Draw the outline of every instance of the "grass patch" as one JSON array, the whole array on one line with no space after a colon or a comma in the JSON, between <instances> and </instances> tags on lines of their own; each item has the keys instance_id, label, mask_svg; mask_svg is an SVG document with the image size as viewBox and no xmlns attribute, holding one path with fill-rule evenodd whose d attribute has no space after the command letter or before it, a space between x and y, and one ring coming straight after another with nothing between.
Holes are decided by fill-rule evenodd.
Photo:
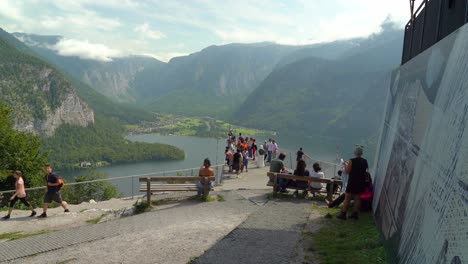
<instances>
[{"instance_id":1,"label":"grass patch","mask_svg":"<svg viewBox=\"0 0 468 264\"><path fill-rule=\"evenodd\" d=\"M135 210L135 214L138 214L143 213L151 209L152 205L150 204L145 200L139 200L133 205Z\"/></svg>"},{"instance_id":2,"label":"grass patch","mask_svg":"<svg viewBox=\"0 0 468 264\"><path fill-rule=\"evenodd\" d=\"M223 196L219 195L217 195L217 201L220 202L224 202L225 200Z\"/></svg>"},{"instance_id":3,"label":"grass patch","mask_svg":"<svg viewBox=\"0 0 468 264\"><path fill-rule=\"evenodd\" d=\"M86 221L86 223L91 224L96 224L100 222L105 215L103 213L102 215L96 218L92 219Z\"/></svg>"},{"instance_id":4,"label":"grass patch","mask_svg":"<svg viewBox=\"0 0 468 264\"><path fill-rule=\"evenodd\" d=\"M319 257L321 263L358 263L363 264L386 263L386 257L384 249L371 212L360 213L358 221L351 219L345 221L337 219L334 216L339 213L340 209L336 208L329 208L313 205L313 209L318 211L328 219L323 221L322 226L319 231L307 234L313 237L313 248Z\"/></svg>"},{"instance_id":5,"label":"grass patch","mask_svg":"<svg viewBox=\"0 0 468 264\"><path fill-rule=\"evenodd\" d=\"M20 239L33 236L44 234L54 231L55 230L44 230L40 231L31 233L15 232L6 233L0 234L0 240L8 240L8 241Z\"/></svg>"}]
</instances>

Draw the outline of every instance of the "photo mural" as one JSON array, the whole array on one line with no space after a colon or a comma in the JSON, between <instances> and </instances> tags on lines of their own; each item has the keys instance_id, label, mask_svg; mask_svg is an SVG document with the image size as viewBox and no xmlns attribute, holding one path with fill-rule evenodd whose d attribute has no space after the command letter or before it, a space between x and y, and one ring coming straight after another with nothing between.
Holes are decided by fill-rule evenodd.
<instances>
[{"instance_id":1,"label":"photo mural","mask_svg":"<svg viewBox=\"0 0 468 264\"><path fill-rule=\"evenodd\" d=\"M468 263L468 26L467 24L393 72L374 168L375 197L373 206L376 221L384 241L389 263L449 263Z\"/></svg>"}]
</instances>

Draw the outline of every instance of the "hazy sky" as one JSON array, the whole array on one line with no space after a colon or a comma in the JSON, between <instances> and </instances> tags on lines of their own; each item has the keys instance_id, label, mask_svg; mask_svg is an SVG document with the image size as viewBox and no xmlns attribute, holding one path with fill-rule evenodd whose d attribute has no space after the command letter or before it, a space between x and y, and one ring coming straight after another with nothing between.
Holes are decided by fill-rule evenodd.
<instances>
[{"instance_id":1,"label":"hazy sky","mask_svg":"<svg viewBox=\"0 0 468 264\"><path fill-rule=\"evenodd\" d=\"M45 35L61 35L65 38L54 48L62 54L102 60L130 54L143 54L150 55L165 61L173 57L198 51L210 45L217 45L235 42L246 43L266 41L294 45L336 40L368 35L379 31L379 26L388 16L402 27L409 18L409 5L407 0L279 0L275 1L257 0L143 0L139 1L123 0L0 0L0 26L9 32L21 32Z\"/></svg>"}]
</instances>

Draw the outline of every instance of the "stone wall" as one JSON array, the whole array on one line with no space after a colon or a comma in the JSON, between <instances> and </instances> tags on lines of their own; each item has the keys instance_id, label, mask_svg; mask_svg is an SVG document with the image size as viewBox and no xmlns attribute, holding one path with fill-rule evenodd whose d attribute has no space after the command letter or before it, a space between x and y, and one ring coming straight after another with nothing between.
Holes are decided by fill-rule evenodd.
<instances>
[{"instance_id":1,"label":"stone wall","mask_svg":"<svg viewBox=\"0 0 468 264\"><path fill-rule=\"evenodd\" d=\"M375 218L382 235L390 263L468 263L468 25L466 25L406 63L394 72L389 92L382 130L377 151L374 172L375 193L374 208Z\"/></svg>"}]
</instances>

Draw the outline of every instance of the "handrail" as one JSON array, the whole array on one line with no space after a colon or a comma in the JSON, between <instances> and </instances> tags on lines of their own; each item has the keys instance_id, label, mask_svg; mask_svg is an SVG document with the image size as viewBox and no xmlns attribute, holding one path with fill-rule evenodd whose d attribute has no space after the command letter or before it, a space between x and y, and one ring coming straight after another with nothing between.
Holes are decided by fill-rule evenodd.
<instances>
[{"instance_id":1,"label":"handrail","mask_svg":"<svg viewBox=\"0 0 468 264\"><path fill-rule=\"evenodd\" d=\"M156 175L175 172L187 171L201 168L199 167L194 167L196 168L192 168L177 170L165 171L152 173L140 174L124 176L111 178L102 179L90 180L91 181L74 182L66 183L67 186L70 186L84 184L99 182L106 181L110 181L124 179L138 177L143 177L152 175ZM40 187L35 187L25 188L25 191L38 190L47 188L47 186L38 186ZM14 193L17 190L7 190L5 191L0 191L0 194ZM224 164L218 164L218 165L210 166L214 168L224 166Z\"/></svg>"},{"instance_id":2,"label":"handrail","mask_svg":"<svg viewBox=\"0 0 468 264\"><path fill-rule=\"evenodd\" d=\"M337 163L333 163L325 161L324 161L317 159L312 158L308 156L304 156L307 158L313 161L315 161L319 162L324 163L335 166L341 166L341 165Z\"/></svg>"}]
</instances>

